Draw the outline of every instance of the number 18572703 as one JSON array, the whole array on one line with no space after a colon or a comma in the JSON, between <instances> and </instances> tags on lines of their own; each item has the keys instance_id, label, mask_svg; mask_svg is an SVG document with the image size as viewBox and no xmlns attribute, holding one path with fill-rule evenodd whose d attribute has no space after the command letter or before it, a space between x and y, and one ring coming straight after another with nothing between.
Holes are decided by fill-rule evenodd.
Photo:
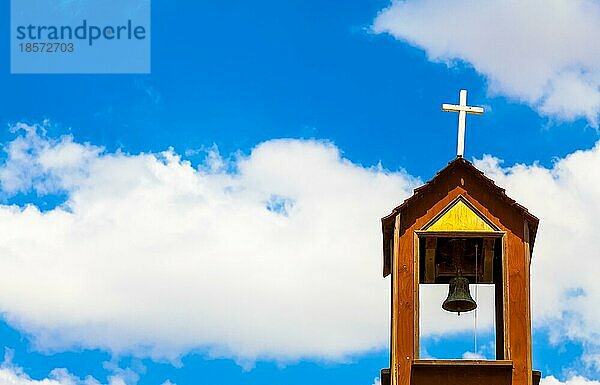
<instances>
[{"instance_id":1,"label":"number 18572703","mask_svg":"<svg viewBox=\"0 0 600 385\"><path fill-rule=\"evenodd\" d=\"M27 53L70 53L74 52L75 48L73 43L64 43L42 42L37 43L20 43L18 47L20 52Z\"/></svg>"}]
</instances>

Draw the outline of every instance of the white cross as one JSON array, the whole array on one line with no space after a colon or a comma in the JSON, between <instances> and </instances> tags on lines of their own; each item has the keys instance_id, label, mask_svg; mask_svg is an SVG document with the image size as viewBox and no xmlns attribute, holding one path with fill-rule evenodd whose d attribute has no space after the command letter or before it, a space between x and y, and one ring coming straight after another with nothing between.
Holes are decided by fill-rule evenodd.
<instances>
[{"instance_id":1,"label":"white cross","mask_svg":"<svg viewBox=\"0 0 600 385\"><path fill-rule=\"evenodd\" d=\"M467 98L467 90L460 90L460 94L459 105L442 104L442 110L452 112L459 112L458 136L457 151L457 157L463 157L464 153L464 145L466 125L466 113L476 114L480 115L484 113L484 109L480 107L475 107L467 106L466 102Z\"/></svg>"}]
</instances>

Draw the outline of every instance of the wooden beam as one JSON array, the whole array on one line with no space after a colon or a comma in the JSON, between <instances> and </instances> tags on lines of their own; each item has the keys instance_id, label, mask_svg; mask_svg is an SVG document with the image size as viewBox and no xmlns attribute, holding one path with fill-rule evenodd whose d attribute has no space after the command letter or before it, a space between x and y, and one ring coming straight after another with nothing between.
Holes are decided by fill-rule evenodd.
<instances>
[{"instance_id":1,"label":"wooden beam","mask_svg":"<svg viewBox=\"0 0 600 385\"><path fill-rule=\"evenodd\" d=\"M508 235L502 238L502 280L503 292L502 294L503 302L502 306L503 310L503 317L502 322L503 326L504 352L504 359L511 360L511 352L510 325L509 321L510 305L509 298L510 294L510 290L508 268Z\"/></svg>"},{"instance_id":2,"label":"wooden beam","mask_svg":"<svg viewBox=\"0 0 600 385\"><path fill-rule=\"evenodd\" d=\"M493 276L494 264L494 250L495 238L483 238L483 248L482 252L483 258L482 257L483 263L483 276L479 279L483 282L488 283L494 282Z\"/></svg>"},{"instance_id":3,"label":"wooden beam","mask_svg":"<svg viewBox=\"0 0 600 385\"><path fill-rule=\"evenodd\" d=\"M427 359L423 360L415 360L413 364L415 366L470 366L474 365L485 366L505 366L512 367L513 365L512 361L508 360L467 360L459 359L461 360L451 359L446 360L434 359Z\"/></svg>"},{"instance_id":4,"label":"wooden beam","mask_svg":"<svg viewBox=\"0 0 600 385\"><path fill-rule=\"evenodd\" d=\"M442 104L442 109L443 111L452 112L457 112L464 111L468 113L479 115L483 114L484 112L484 108L471 106L465 106L449 104Z\"/></svg>"},{"instance_id":5,"label":"wooden beam","mask_svg":"<svg viewBox=\"0 0 600 385\"><path fill-rule=\"evenodd\" d=\"M419 231L414 231L417 235L425 237L425 236L438 237L459 237L463 238L486 237L491 237L500 238L506 234L504 231Z\"/></svg>"},{"instance_id":6,"label":"wooden beam","mask_svg":"<svg viewBox=\"0 0 600 385\"><path fill-rule=\"evenodd\" d=\"M397 290L397 295L396 299L398 306L395 314L398 318L396 332L397 353L396 360L396 372L397 385L410 385L411 365L415 350L415 340L414 336L416 311L415 294L415 276L414 243L415 235L412 230L408 230L402 227L400 231L401 236L399 237L398 246L397 263L394 271L397 275L395 283Z\"/></svg>"},{"instance_id":7,"label":"wooden beam","mask_svg":"<svg viewBox=\"0 0 600 385\"><path fill-rule=\"evenodd\" d=\"M391 264L390 268L392 277L391 289L392 293L391 324L390 368L391 385L397 385L397 338L398 316L397 300L398 296L397 277L398 256L400 232L401 220L401 216L399 213L395 219L392 253Z\"/></svg>"},{"instance_id":8,"label":"wooden beam","mask_svg":"<svg viewBox=\"0 0 600 385\"><path fill-rule=\"evenodd\" d=\"M526 332L527 337L525 343L527 350L527 368L528 372L532 372L532 349L531 345L532 341L531 334L531 316L530 293L530 267L531 261L530 238L529 226L528 221L524 218L524 247L525 265L524 269L525 277L525 287L526 291L525 296L526 303L524 304L525 308ZM528 377L528 385L532 385L533 378L530 374Z\"/></svg>"},{"instance_id":9,"label":"wooden beam","mask_svg":"<svg viewBox=\"0 0 600 385\"><path fill-rule=\"evenodd\" d=\"M499 247L500 251L499 255L495 256L494 261L493 277L494 283L495 313L496 339L496 360L502 360L506 358L505 351L505 336L504 332L505 328L504 305L504 300L503 291L504 283L503 279L504 263L503 247ZM503 239L496 242L503 242Z\"/></svg>"},{"instance_id":10,"label":"wooden beam","mask_svg":"<svg viewBox=\"0 0 600 385\"><path fill-rule=\"evenodd\" d=\"M427 284L435 283L435 256L437 245L437 237L426 237L425 240L426 245L425 248L425 271L424 278L425 278L423 283L429 283Z\"/></svg>"},{"instance_id":11,"label":"wooden beam","mask_svg":"<svg viewBox=\"0 0 600 385\"><path fill-rule=\"evenodd\" d=\"M420 326L419 328L420 310L419 286L420 278L420 255L419 239L418 235L414 232L413 239L413 258L414 264L413 268L414 272L413 276L414 284L413 282L414 292L413 300L414 302L414 316L413 335L414 341L413 360L419 358L420 352Z\"/></svg>"}]
</instances>

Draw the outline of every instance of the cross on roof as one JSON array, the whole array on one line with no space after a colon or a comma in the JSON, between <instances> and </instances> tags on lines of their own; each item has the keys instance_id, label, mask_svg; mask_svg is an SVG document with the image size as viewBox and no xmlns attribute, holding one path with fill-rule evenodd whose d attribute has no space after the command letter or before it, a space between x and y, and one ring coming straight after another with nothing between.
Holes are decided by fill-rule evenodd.
<instances>
[{"instance_id":1,"label":"cross on roof","mask_svg":"<svg viewBox=\"0 0 600 385\"><path fill-rule=\"evenodd\" d=\"M484 113L484 109L480 107L475 107L467 106L466 102L467 96L467 90L460 90L459 105L442 104L442 110L450 112L459 112L458 136L457 151L457 157L463 157L464 153L464 145L466 126L466 115L467 113L480 115Z\"/></svg>"}]
</instances>

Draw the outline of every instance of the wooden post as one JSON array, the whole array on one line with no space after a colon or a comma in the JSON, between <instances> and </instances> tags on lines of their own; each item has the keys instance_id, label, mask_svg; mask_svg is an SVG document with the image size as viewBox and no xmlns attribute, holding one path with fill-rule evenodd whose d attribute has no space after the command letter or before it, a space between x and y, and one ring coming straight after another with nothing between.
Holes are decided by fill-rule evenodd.
<instances>
[{"instance_id":1,"label":"wooden post","mask_svg":"<svg viewBox=\"0 0 600 385\"><path fill-rule=\"evenodd\" d=\"M397 355L398 321L398 313L399 313L397 301L392 300L392 312L391 317L392 321L391 330L391 338L390 371L391 385L398 385L398 374L397 365L398 359ZM401 219L401 215L396 215L393 236L392 261L392 292L393 298L398 298L398 291L396 279L397 274L395 269L397 268L399 259L398 257Z\"/></svg>"},{"instance_id":2,"label":"wooden post","mask_svg":"<svg viewBox=\"0 0 600 385\"><path fill-rule=\"evenodd\" d=\"M416 233L413 233L413 301L414 305L413 316L413 339L414 343L412 360L419 358L420 340L419 314L420 310L419 288L420 276L420 266L419 243L419 238Z\"/></svg>"},{"instance_id":3,"label":"wooden post","mask_svg":"<svg viewBox=\"0 0 600 385\"><path fill-rule=\"evenodd\" d=\"M529 264L526 262L524 242L514 234L508 233L508 271L509 299L509 307L508 311L510 334L509 338L510 344L510 358L513 362L513 385L531 385L530 348L530 335L528 313L528 281L527 283Z\"/></svg>"},{"instance_id":4,"label":"wooden post","mask_svg":"<svg viewBox=\"0 0 600 385\"><path fill-rule=\"evenodd\" d=\"M414 242L414 235L407 232L407 229L402 228L398 243L398 262L395 271L397 273L398 281L396 281L398 310L396 314L398 318L396 331L397 355L396 359L397 381L397 385L409 385L410 381L411 367L414 356L415 345L414 341L415 307L414 299L415 295Z\"/></svg>"},{"instance_id":5,"label":"wooden post","mask_svg":"<svg viewBox=\"0 0 600 385\"><path fill-rule=\"evenodd\" d=\"M527 372L531 374L528 375L528 385L532 385L533 378L532 377L532 349L531 345L532 341L531 336L531 321L530 286L530 270L531 256L530 243L529 224L525 218L524 221L524 265L524 280L526 292L525 295L525 319L526 323L525 328L527 335L525 342L527 359Z\"/></svg>"}]
</instances>

